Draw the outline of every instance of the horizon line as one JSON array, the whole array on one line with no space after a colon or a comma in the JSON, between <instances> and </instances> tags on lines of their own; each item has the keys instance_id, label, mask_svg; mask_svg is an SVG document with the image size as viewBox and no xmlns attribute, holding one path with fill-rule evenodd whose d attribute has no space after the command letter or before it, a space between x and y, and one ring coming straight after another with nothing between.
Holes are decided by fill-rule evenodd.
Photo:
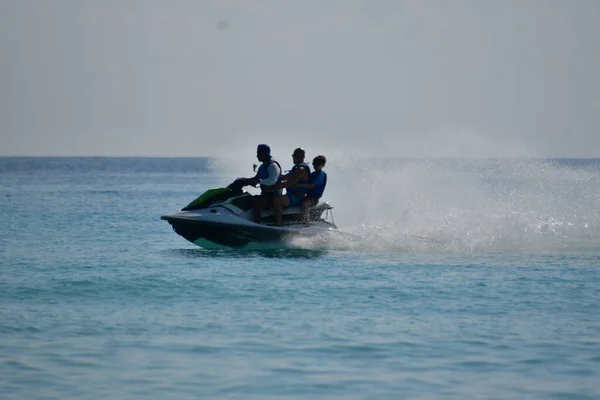
<instances>
[{"instance_id":1,"label":"horizon line","mask_svg":"<svg viewBox=\"0 0 600 400\"><path fill-rule=\"evenodd\" d=\"M475 156L467 156L465 157L457 156L374 156L366 155L365 158L394 159L472 159L476 160L487 159L518 159L541 160L600 160L600 156L591 157L587 156L549 156L545 157L541 156L483 156L479 157ZM171 156L149 155L4 155L0 154L0 158L38 158L73 159L77 158L102 159L124 159L126 158L135 159L219 159L219 156Z\"/></svg>"}]
</instances>

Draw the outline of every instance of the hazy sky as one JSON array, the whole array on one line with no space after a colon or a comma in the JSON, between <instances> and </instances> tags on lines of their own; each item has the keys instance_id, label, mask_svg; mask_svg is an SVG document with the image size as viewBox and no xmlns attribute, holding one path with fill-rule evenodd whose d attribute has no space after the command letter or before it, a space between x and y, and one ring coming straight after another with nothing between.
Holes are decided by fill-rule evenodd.
<instances>
[{"instance_id":1,"label":"hazy sky","mask_svg":"<svg viewBox=\"0 0 600 400\"><path fill-rule=\"evenodd\" d=\"M450 0L237 0L0 0L0 155L82 155L189 156L215 155L232 149L253 152L255 143L266 142L286 152L297 146L342 152L366 151L384 155L516 155L600 157L600 1L596 0Z\"/></svg>"}]
</instances>

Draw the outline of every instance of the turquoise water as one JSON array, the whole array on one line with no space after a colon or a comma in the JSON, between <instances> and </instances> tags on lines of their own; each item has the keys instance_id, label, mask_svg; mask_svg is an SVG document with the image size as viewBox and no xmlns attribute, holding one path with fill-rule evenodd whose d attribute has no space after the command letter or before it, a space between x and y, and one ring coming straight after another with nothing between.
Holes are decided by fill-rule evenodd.
<instances>
[{"instance_id":1,"label":"turquoise water","mask_svg":"<svg viewBox=\"0 0 600 400\"><path fill-rule=\"evenodd\" d=\"M388 183L392 176L398 184L378 186L381 209L375 211L372 198L356 188L364 179L359 172L343 175L348 166L330 167L330 187L325 195L334 205L339 229L367 236L362 245L338 243L328 248L312 243L265 251L208 251L192 245L174 233L159 215L179 210L203 190L228 183L233 177L205 159L69 159L0 158L0 307L0 397L12 399L314 398L375 399L596 399L600 398L600 241L599 162L591 161L480 163L372 165L369 173Z\"/></svg>"}]
</instances>

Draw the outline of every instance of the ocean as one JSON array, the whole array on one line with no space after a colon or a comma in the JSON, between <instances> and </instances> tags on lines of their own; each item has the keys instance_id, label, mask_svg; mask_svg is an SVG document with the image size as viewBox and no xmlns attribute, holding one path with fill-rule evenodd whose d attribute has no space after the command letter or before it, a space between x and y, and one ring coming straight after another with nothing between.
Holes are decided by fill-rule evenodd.
<instances>
[{"instance_id":1,"label":"ocean","mask_svg":"<svg viewBox=\"0 0 600 400\"><path fill-rule=\"evenodd\" d=\"M325 169L330 177L324 198L334 206L335 222L341 230L365 237L357 243L291 242L286 247L264 250L205 250L180 238L160 216L180 209L205 190L226 185L239 176L250 176L253 159L233 164L207 158L48 158L6 157L0 160L0 399L267 399L600 399L600 160L461 159L400 159L330 160Z\"/></svg>"}]
</instances>

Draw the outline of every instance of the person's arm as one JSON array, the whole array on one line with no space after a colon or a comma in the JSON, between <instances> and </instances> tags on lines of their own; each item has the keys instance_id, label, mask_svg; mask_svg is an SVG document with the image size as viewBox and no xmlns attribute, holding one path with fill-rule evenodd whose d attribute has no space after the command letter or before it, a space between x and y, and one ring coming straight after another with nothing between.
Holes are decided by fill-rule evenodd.
<instances>
[{"instance_id":1,"label":"person's arm","mask_svg":"<svg viewBox=\"0 0 600 400\"><path fill-rule=\"evenodd\" d=\"M295 185L298 187L303 187L312 189L319 185L323 185L324 183L324 175L320 174L315 178L314 178L313 182L306 184L301 184Z\"/></svg>"},{"instance_id":2,"label":"person's arm","mask_svg":"<svg viewBox=\"0 0 600 400\"><path fill-rule=\"evenodd\" d=\"M235 184L237 185L241 188L248 185L253 186L254 186L259 182L258 178L254 177L250 178L237 178L234 183Z\"/></svg>"},{"instance_id":3,"label":"person's arm","mask_svg":"<svg viewBox=\"0 0 600 400\"><path fill-rule=\"evenodd\" d=\"M239 180L243 180L244 181L244 185L256 186L260 181L260 179L256 176L255 176L251 178L239 178Z\"/></svg>"},{"instance_id":4,"label":"person's arm","mask_svg":"<svg viewBox=\"0 0 600 400\"><path fill-rule=\"evenodd\" d=\"M293 175L288 175L287 179L283 180L282 181L282 182L274 187L276 189L281 189L286 188L295 184L301 178L302 172L306 168L302 166L303 167L298 167L295 171Z\"/></svg>"},{"instance_id":5,"label":"person's arm","mask_svg":"<svg viewBox=\"0 0 600 400\"><path fill-rule=\"evenodd\" d=\"M309 183L307 184L297 184L296 187L310 188L314 188L316 185L316 183Z\"/></svg>"}]
</instances>

